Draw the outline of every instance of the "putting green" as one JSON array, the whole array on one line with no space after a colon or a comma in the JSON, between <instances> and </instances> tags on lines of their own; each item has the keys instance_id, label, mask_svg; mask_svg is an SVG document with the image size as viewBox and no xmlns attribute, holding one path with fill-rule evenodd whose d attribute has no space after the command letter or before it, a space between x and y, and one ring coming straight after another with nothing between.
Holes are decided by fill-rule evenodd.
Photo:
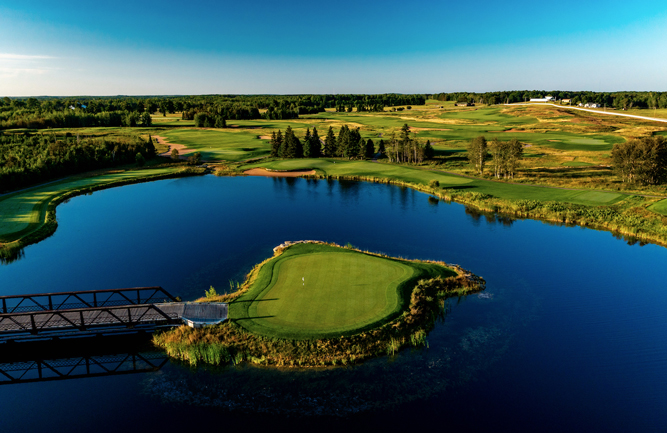
<instances>
[{"instance_id":1,"label":"putting green","mask_svg":"<svg viewBox=\"0 0 667 433\"><path fill-rule=\"evenodd\" d=\"M230 317L243 327L257 334L274 337L300 339L336 337L357 333L380 325L398 316L408 303L411 290L418 279L455 275L454 271L437 264L405 261L372 255L344 248L312 243L291 245L280 255L264 264L248 292L230 304Z\"/></svg>"}]
</instances>

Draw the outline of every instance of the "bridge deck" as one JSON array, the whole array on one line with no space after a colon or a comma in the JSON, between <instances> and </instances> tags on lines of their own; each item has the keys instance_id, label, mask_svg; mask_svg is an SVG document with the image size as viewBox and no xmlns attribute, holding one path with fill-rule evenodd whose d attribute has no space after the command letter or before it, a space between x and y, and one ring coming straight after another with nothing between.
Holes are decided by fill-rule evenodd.
<instances>
[{"instance_id":1,"label":"bridge deck","mask_svg":"<svg viewBox=\"0 0 667 433\"><path fill-rule=\"evenodd\" d=\"M53 336L58 334L95 331L103 330L107 332L132 328L154 328L160 326L176 326L184 323L195 327L223 322L227 317L227 304L201 304L174 302L155 304L113 306L42 311L35 311L0 314L0 341L14 339L18 336L27 335Z\"/></svg>"}]
</instances>

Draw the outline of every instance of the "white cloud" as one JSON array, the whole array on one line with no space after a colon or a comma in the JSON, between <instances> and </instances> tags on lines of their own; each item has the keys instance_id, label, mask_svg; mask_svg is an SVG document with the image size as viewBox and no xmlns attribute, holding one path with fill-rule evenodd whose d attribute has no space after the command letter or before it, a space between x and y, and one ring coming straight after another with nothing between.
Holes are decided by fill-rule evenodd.
<instances>
[{"instance_id":1,"label":"white cloud","mask_svg":"<svg viewBox=\"0 0 667 433\"><path fill-rule=\"evenodd\" d=\"M25 61L34 60L55 59L51 56L39 55L27 55L23 54L5 53L0 53L0 60L4 60Z\"/></svg>"}]
</instances>

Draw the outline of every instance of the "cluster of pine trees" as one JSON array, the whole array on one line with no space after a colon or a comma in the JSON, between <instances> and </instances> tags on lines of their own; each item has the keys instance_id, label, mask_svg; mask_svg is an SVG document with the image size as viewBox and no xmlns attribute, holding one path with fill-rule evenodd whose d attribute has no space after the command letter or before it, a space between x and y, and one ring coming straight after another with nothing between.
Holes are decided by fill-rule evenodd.
<instances>
[{"instance_id":1,"label":"cluster of pine trees","mask_svg":"<svg viewBox=\"0 0 667 433\"><path fill-rule=\"evenodd\" d=\"M140 137L94 138L85 138L47 134L39 135L17 134L5 135L0 133L0 191L5 192L41 183L52 179L105 167L136 162L140 164L155 156L156 151L152 139L145 140Z\"/></svg>"},{"instance_id":2,"label":"cluster of pine trees","mask_svg":"<svg viewBox=\"0 0 667 433\"><path fill-rule=\"evenodd\" d=\"M289 126L283 135L281 131L273 132L270 142L271 146L271 156L283 158L298 158L305 157L314 158L322 156L331 157L341 157L351 159L370 159L377 155L388 157L391 162L420 163L427 159L433 158L434 150L429 141L423 143L411 137L409 126L405 123L398 138L394 134L389 141L379 140L377 148L372 139L364 139L361 135L359 128L350 129L346 124L340 128L337 136L331 126L323 140L319 136L317 129L313 127L312 134L309 127L304 137L301 141Z\"/></svg>"},{"instance_id":3,"label":"cluster of pine trees","mask_svg":"<svg viewBox=\"0 0 667 433\"><path fill-rule=\"evenodd\" d=\"M642 185L654 185L664 183L667 178L667 140L661 136L655 136L629 140L625 143L615 144L612 150L612 161L615 172L621 178L623 182Z\"/></svg>"},{"instance_id":4,"label":"cluster of pine trees","mask_svg":"<svg viewBox=\"0 0 667 433\"><path fill-rule=\"evenodd\" d=\"M515 173L519 163L523 156L523 146L518 140L514 139L507 141L501 141L496 138L492 139L490 147L484 135L475 138L468 144L467 151L467 156L470 163L478 174L483 174L487 159L492 156L493 173L496 178L514 178Z\"/></svg>"},{"instance_id":5,"label":"cluster of pine trees","mask_svg":"<svg viewBox=\"0 0 667 433\"><path fill-rule=\"evenodd\" d=\"M358 128L352 129L345 125L341 127L337 138L332 127L330 126L325 140L320 139L317 129L314 127L312 131L308 128L302 141L297 137L289 125L283 136L282 131L274 132L270 141L271 147L271 156L283 158L299 158L303 157L314 158L323 156L332 157L346 157L350 159L357 159L372 158L375 154L375 145L371 138L366 140L362 138ZM385 144L381 141L381 150Z\"/></svg>"}]
</instances>

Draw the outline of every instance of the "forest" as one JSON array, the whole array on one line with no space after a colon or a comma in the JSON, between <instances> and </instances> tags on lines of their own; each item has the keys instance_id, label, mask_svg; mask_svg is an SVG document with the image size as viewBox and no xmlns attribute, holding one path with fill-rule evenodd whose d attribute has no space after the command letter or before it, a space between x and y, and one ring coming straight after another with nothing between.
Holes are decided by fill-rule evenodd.
<instances>
[{"instance_id":1,"label":"forest","mask_svg":"<svg viewBox=\"0 0 667 433\"><path fill-rule=\"evenodd\" d=\"M107 138L87 138L75 137L70 134L58 136L54 134L0 134L0 192L7 192L65 176L85 172L91 170L135 162L141 166L146 160L155 156L155 148L151 137L146 140L138 136Z\"/></svg>"},{"instance_id":2,"label":"forest","mask_svg":"<svg viewBox=\"0 0 667 433\"><path fill-rule=\"evenodd\" d=\"M119 127L150 126L150 115L158 113L166 114L181 113L183 119L194 120L197 114L203 113L202 123L212 127L225 121L232 120L258 119L262 118L272 120L293 119L305 114L316 114L332 107L338 111L382 111L386 106L407 105L424 105L425 95L381 94L383 95L215 95L181 96L58 97L0 98L0 129L29 128L33 129L109 126Z\"/></svg>"}]
</instances>

